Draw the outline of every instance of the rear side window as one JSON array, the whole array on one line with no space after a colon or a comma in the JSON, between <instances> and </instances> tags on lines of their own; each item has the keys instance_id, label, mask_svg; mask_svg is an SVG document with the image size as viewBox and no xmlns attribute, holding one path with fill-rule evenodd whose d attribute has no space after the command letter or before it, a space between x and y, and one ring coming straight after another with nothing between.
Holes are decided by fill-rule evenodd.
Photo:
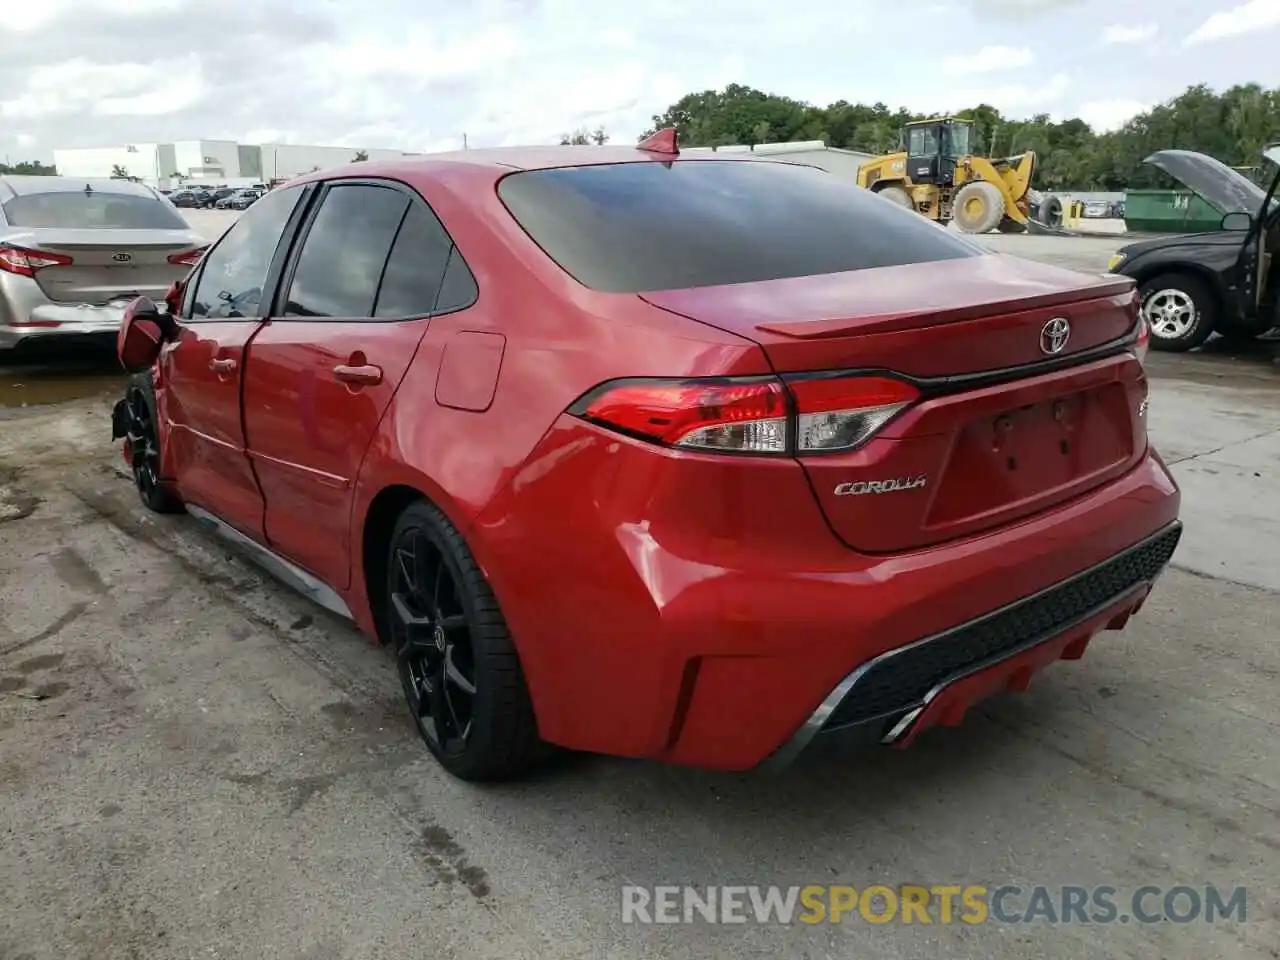
<instances>
[{"instance_id":1,"label":"rear side window","mask_svg":"<svg viewBox=\"0 0 1280 960\"><path fill-rule=\"evenodd\" d=\"M11 198L3 204L4 216L9 225L17 227L75 229L146 229L189 230L185 220L160 199L107 192L86 192L65 191L22 195Z\"/></svg>"},{"instance_id":2,"label":"rear side window","mask_svg":"<svg viewBox=\"0 0 1280 960\"><path fill-rule=\"evenodd\" d=\"M455 246L446 269L436 307L436 312L441 313L458 310L471 306L477 300L479 293L477 284L473 274Z\"/></svg>"},{"instance_id":3,"label":"rear side window","mask_svg":"<svg viewBox=\"0 0 1280 960\"><path fill-rule=\"evenodd\" d=\"M327 192L305 238L291 282L285 308L285 316L304 318L363 318L372 316L377 293L389 253L409 205L409 197L397 190L375 186L348 184L333 187Z\"/></svg>"},{"instance_id":4,"label":"rear side window","mask_svg":"<svg viewBox=\"0 0 1280 960\"><path fill-rule=\"evenodd\" d=\"M915 213L879 198L852 182L811 167L768 161L677 161L673 163L645 162L526 171L508 175L499 184L499 195L516 220L555 262L581 283L596 290L628 293L771 280L984 255L984 249L946 231Z\"/></svg>"},{"instance_id":5,"label":"rear side window","mask_svg":"<svg viewBox=\"0 0 1280 960\"><path fill-rule=\"evenodd\" d=\"M388 257L374 312L375 317L387 319L428 315L434 311L452 247L451 239L434 215L420 204L411 204Z\"/></svg>"}]
</instances>

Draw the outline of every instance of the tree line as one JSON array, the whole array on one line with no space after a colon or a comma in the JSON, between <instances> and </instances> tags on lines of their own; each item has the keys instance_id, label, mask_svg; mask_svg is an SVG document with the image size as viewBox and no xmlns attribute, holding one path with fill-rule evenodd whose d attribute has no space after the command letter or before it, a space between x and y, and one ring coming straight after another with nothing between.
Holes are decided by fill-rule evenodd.
<instances>
[{"instance_id":1,"label":"tree line","mask_svg":"<svg viewBox=\"0 0 1280 960\"><path fill-rule=\"evenodd\" d=\"M1024 118L1007 117L987 103L954 114L973 121L972 151L990 156L1008 156L1032 150L1038 154L1036 185L1041 190L1116 190L1169 186L1168 179L1141 161L1157 149L1180 148L1209 154L1232 166L1256 169L1261 163L1260 148L1280 139L1280 89L1268 90L1257 84L1236 85L1219 94L1204 84L1192 86L1178 96L1130 119L1118 130L1099 132L1078 117L1054 122L1047 113ZM640 139L661 128L676 126L684 146L703 146L822 140L829 146L876 154L898 150L903 124L930 116L878 103L868 105L838 101L823 107L735 83L723 89L688 94L652 119L652 126Z\"/></svg>"},{"instance_id":2,"label":"tree line","mask_svg":"<svg viewBox=\"0 0 1280 960\"><path fill-rule=\"evenodd\" d=\"M52 166L36 161L23 161L15 164L0 163L0 175L36 175L49 176L56 175L56 169Z\"/></svg>"}]
</instances>

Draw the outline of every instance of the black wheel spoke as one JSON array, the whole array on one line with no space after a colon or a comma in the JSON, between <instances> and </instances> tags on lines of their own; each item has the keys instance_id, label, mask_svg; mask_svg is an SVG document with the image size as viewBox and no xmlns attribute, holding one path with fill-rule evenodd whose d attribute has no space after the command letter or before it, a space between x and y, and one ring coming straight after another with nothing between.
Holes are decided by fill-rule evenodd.
<instances>
[{"instance_id":1,"label":"black wheel spoke","mask_svg":"<svg viewBox=\"0 0 1280 960\"><path fill-rule=\"evenodd\" d=\"M463 630L467 628L467 620L466 615L461 613L441 618L438 622L440 626L447 632L451 633L458 630Z\"/></svg>"},{"instance_id":2,"label":"black wheel spoke","mask_svg":"<svg viewBox=\"0 0 1280 960\"><path fill-rule=\"evenodd\" d=\"M454 686L468 696L474 696L476 691L474 683L463 674L456 664L453 653L453 648L449 648L446 652L444 663L444 678L447 684Z\"/></svg>"},{"instance_id":3,"label":"black wheel spoke","mask_svg":"<svg viewBox=\"0 0 1280 960\"><path fill-rule=\"evenodd\" d=\"M432 677L429 698L429 714L435 728L435 733L442 747L447 739L448 721L448 707L441 673Z\"/></svg>"},{"instance_id":4,"label":"black wheel spoke","mask_svg":"<svg viewBox=\"0 0 1280 960\"><path fill-rule=\"evenodd\" d=\"M453 699L449 692L449 688L447 685L442 688L442 697L446 704L455 735L460 739L465 739L469 730L469 719L465 721L459 717L458 713L454 706Z\"/></svg>"},{"instance_id":5,"label":"black wheel spoke","mask_svg":"<svg viewBox=\"0 0 1280 960\"><path fill-rule=\"evenodd\" d=\"M440 592L441 582L445 573L445 564L442 558L437 565L432 592L432 606L434 610L440 611Z\"/></svg>"},{"instance_id":6,"label":"black wheel spoke","mask_svg":"<svg viewBox=\"0 0 1280 960\"><path fill-rule=\"evenodd\" d=\"M402 549L396 551L397 561L404 584L411 591L415 588L414 573L414 559L412 554Z\"/></svg>"},{"instance_id":7,"label":"black wheel spoke","mask_svg":"<svg viewBox=\"0 0 1280 960\"><path fill-rule=\"evenodd\" d=\"M394 593L391 597L392 610L398 626L401 643L399 653L400 657L421 657L439 653L434 639L434 624L430 617L414 612L402 593Z\"/></svg>"}]
</instances>

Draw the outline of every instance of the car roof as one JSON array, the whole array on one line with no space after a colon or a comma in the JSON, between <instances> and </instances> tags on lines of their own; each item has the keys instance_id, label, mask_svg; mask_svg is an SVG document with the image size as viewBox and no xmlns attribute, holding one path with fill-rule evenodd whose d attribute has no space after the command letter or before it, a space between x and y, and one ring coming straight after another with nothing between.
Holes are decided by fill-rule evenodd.
<instances>
[{"instance_id":1,"label":"car roof","mask_svg":"<svg viewBox=\"0 0 1280 960\"><path fill-rule=\"evenodd\" d=\"M87 185L93 192L154 198L156 193L148 186L125 180L105 178L79 178L50 176L6 175L0 177L0 183L7 187L11 196L67 192L84 192Z\"/></svg>"},{"instance_id":2,"label":"car roof","mask_svg":"<svg viewBox=\"0 0 1280 960\"><path fill-rule=\"evenodd\" d=\"M343 166L305 174L293 179L290 184L350 178L389 178L412 182L420 178L428 180L444 177L474 182L482 180L494 181L512 172L570 167L638 163L701 162L791 162L782 157L756 157L749 153L719 153L711 151L674 155L644 151L631 147L565 145L553 146L482 148L381 160L357 161Z\"/></svg>"},{"instance_id":3,"label":"car roof","mask_svg":"<svg viewBox=\"0 0 1280 960\"><path fill-rule=\"evenodd\" d=\"M532 170L587 165L646 162L663 162L675 159L698 159L707 157L705 153L673 156L645 151L632 147L609 146L567 145L563 146L538 146L482 148L432 154L381 161L364 161L359 164L363 168L387 165L401 167L442 163L462 164L499 170Z\"/></svg>"}]
</instances>

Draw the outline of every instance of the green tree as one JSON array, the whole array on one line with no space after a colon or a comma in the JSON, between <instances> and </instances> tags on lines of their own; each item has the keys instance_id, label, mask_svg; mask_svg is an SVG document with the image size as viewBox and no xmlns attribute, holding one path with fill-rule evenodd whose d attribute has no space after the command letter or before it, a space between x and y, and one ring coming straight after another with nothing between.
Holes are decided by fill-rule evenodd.
<instances>
[{"instance_id":1,"label":"green tree","mask_svg":"<svg viewBox=\"0 0 1280 960\"><path fill-rule=\"evenodd\" d=\"M1168 185L1167 178L1142 161L1156 150L1176 147L1206 153L1236 167L1256 166L1262 146L1280 140L1280 89L1267 89L1256 83L1234 86L1219 94L1204 84L1192 86L1176 97L1132 118L1118 130L1099 132L1079 117L1055 121L1049 115L1005 116L990 104L978 104L955 115L973 121L972 149L976 153L999 157L1034 151L1037 155L1036 187L1043 190L1120 189ZM822 107L736 83L721 89L689 93L652 118L652 125L642 138L661 128L676 126L682 143L689 146L715 146L819 139L834 147L878 154L899 150L904 124L937 115L890 107L882 102L863 104L840 100Z\"/></svg>"},{"instance_id":2,"label":"green tree","mask_svg":"<svg viewBox=\"0 0 1280 960\"><path fill-rule=\"evenodd\" d=\"M38 161L30 160L11 164L0 163L0 174L7 174L29 176L57 176L57 171L53 165L44 164Z\"/></svg>"},{"instance_id":3,"label":"green tree","mask_svg":"<svg viewBox=\"0 0 1280 960\"><path fill-rule=\"evenodd\" d=\"M352 162L363 162L368 160L368 153L364 150L357 150L352 158Z\"/></svg>"},{"instance_id":4,"label":"green tree","mask_svg":"<svg viewBox=\"0 0 1280 960\"><path fill-rule=\"evenodd\" d=\"M593 129L580 128L572 133L561 134L559 138L560 145L595 145L600 146L605 144L609 141L610 137L602 127L597 127Z\"/></svg>"},{"instance_id":5,"label":"green tree","mask_svg":"<svg viewBox=\"0 0 1280 960\"><path fill-rule=\"evenodd\" d=\"M121 165L117 164L112 166L111 178L120 179L128 179L129 175L127 169Z\"/></svg>"}]
</instances>

